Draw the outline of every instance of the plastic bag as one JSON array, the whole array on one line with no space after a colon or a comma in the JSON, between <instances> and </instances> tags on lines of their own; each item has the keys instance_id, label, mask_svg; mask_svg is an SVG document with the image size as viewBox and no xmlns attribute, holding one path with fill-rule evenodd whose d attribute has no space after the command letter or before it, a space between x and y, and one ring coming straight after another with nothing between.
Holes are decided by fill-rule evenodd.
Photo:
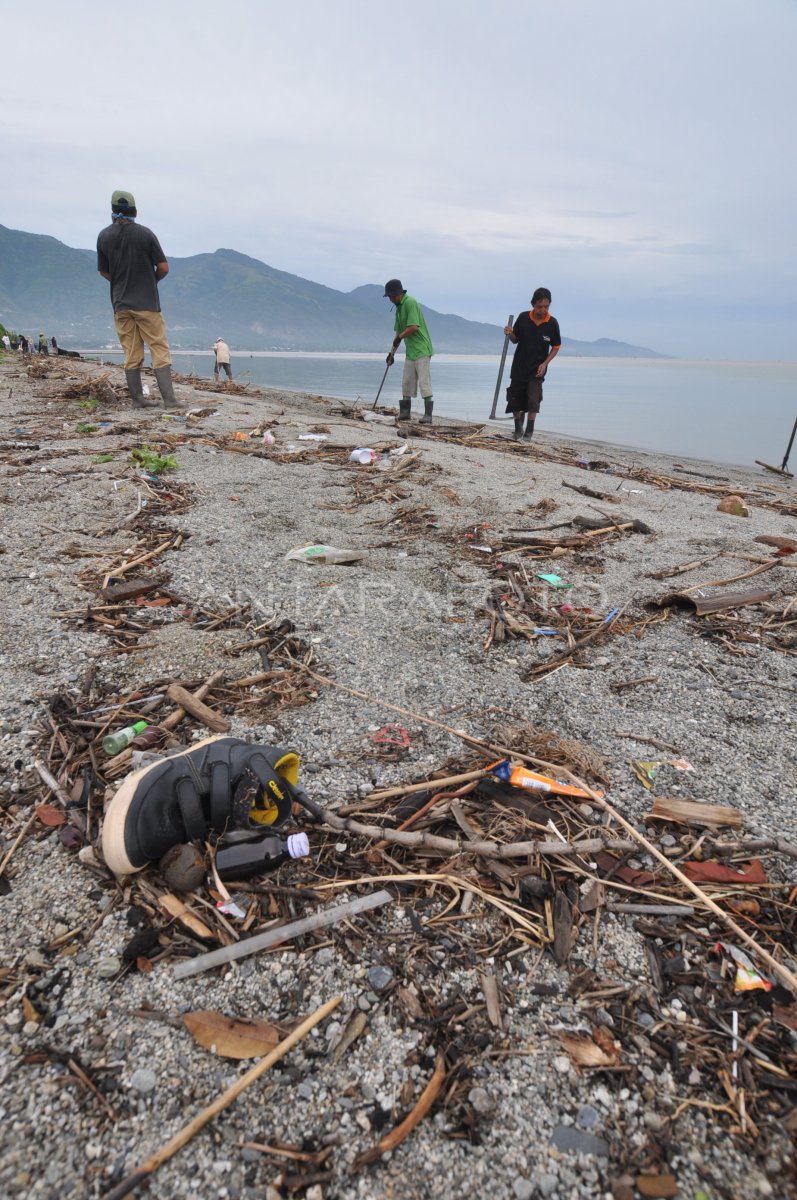
<instances>
[{"instance_id":1,"label":"plastic bag","mask_svg":"<svg viewBox=\"0 0 797 1200\"><path fill-rule=\"evenodd\" d=\"M363 552L350 549L339 548L328 545L313 543L292 548L284 557L288 560L319 564L347 564L362 561L366 557Z\"/></svg>"}]
</instances>

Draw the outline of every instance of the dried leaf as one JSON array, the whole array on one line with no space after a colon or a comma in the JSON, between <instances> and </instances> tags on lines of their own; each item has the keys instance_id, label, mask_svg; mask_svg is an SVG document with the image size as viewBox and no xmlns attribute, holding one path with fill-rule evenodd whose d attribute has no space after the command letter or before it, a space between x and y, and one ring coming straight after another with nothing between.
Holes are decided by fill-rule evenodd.
<instances>
[{"instance_id":1,"label":"dried leaf","mask_svg":"<svg viewBox=\"0 0 797 1200\"><path fill-rule=\"evenodd\" d=\"M258 1057L267 1053L280 1042L280 1034L274 1026L260 1019L232 1018L211 1010L197 1010L184 1015L183 1020L189 1031L199 1044L217 1055L237 1060Z\"/></svg>"},{"instance_id":2,"label":"dried leaf","mask_svg":"<svg viewBox=\"0 0 797 1200\"><path fill-rule=\"evenodd\" d=\"M606 1027L599 1025L595 1025L592 1030L592 1036L593 1040L607 1055L616 1059L619 1057L618 1050L612 1035Z\"/></svg>"},{"instance_id":3,"label":"dried leaf","mask_svg":"<svg viewBox=\"0 0 797 1200\"><path fill-rule=\"evenodd\" d=\"M644 1197L660 1198L660 1200L667 1200L678 1195L679 1189L675 1177L669 1174L662 1175L640 1175L636 1181L636 1186L640 1194Z\"/></svg>"},{"instance_id":4,"label":"dried leaf","mask_svg":"<svg viewBox=\"0 0 797 1200\"><path fill-rule=\"evenodd\" d=\"M725 907L741 915L756 917L760 915L761 907L758 901L753 898L748 898L742 897L732 899L728 898L723 901Z\"/></svg>"},{"instance_id":5,"label":"dried leaf","mask_svg":"<svg viewBox=\"0 0 797 1200\"><path fill-rule=\"evenodd\" d=\"M160 906L166 914L178 920L184 927L197 936L204 939L214 939L214 933L176 896L168 892L162 894L158 901Z\"/></svg>"},{"instance_id":6,"label":"dried leaf","mask_svg":"<svg viewBox=\"0 0 797 1200\"><path fill-rule=\"evenodd\" d=\"M337 1065L350 1046L365 1032L368 1026L367 1018L363 1012L358 1011L353 1016L343 1032L331 1055L332 1064Z\"/></svg>"},{"instance_id":7,"label":"dried leaf","mask_svg":"<svg viewBox=\"0 0 797 1200\"><path fill-rule=\"evenodd\" d=\"M136 958L136 966L140 973L147 974L153 970L153 965L150 959L143 955Z\"/></svg>"},{"instance_id":8,"label":"dried leaf","mask_svg":"<svg viewBox=\"0 0 797 1200\"><path fill-rule=\"evenodd\" d=\"M558 1035L561 1042L575 1066L594 1067L613 1066L617 1064L619 1056L613 1042L609 1053L589 1035L585 1033L577 1033L563 1032Z\"/></svg>"},{"instance_id":9,"label":"dried leaf","mask_svg":"<svg viewBox=\"0 0 797 1200\"><path fill-rule=\"evenodd\" d=\"M793 1004L789 1005L783 1005L774 1000L772 1010L773 1020L777 1023L793 1030L797 1031L797 1005Z\"/></svg>"},{"instance_id":10,"label":"dried leaf","mask_svg":"<svg viewBox=\"0 0 797 1200\"><path fill-rule=\"evenodd\" d=\"M399 986L397 993L400 1005L406 1015L412 1018L419 1019L423 1017L424 1013L423 1007L414 991L407 987Z\"/></svg>"},{"instance_id":11,"label":"dried leaf","mask_svg":"<svg viewBox=\"0 0 797 1200\"><path fill-rule=\"evenodd\" d=\"M26 1022L39 1022L41 1018L39 1013L28 998L29 997L23 995L22 1002L23 1014Z\"/></svg>"},{"instance_id":12,"label":"dried leaf","mask_svg":"<svg viewBox=\"0 0 797 1200\"><path fill-rule=\"evenodd\" d=\"M65 824L66 818L64 811L48 804L42 804L37 806L36 811L37 816L41 823L48 827L56 827Z\"/></svg>"}]
</instances>

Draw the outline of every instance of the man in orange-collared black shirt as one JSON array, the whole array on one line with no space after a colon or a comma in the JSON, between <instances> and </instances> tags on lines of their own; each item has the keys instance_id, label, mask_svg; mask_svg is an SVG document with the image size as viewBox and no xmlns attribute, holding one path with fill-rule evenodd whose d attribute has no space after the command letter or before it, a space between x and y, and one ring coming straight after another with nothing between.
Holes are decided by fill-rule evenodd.
<instances>
[{"instance_id":1,"label":"man in orange-collared black shirt","mask_svg":"<svg viewBox=\"0 0 797 1200\"><path fill-rule=\"evenodd\" d=\"M517 441L532 441L536 416L542 401L542 386L548 366L561 348L561 337L558 322L550 313L551 294L548 289L540 287L533 292L531 312L521 312L513 326L506 326L503 331L516 346L510 373L506 411L514 414L515 425L513 437ZM525 433L523 420L527 413Z\"/></svg>"}]
</instances>

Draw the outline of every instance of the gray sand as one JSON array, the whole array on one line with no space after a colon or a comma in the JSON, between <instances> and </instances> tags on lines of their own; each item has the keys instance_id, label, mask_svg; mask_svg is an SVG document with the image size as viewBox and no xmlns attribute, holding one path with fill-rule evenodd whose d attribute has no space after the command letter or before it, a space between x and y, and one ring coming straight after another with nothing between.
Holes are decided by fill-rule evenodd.
<instances>
[{"instance_id":1,"label":"gray sand","mask_svg":"<svg viewBox=\"0 0 797 1200\"><path fill-rule=\"evenodd\" d=\"M610 800L630 821L641 822L651 802L629 767L630 758L669 759L643 739L662 738L695 767L689 774L666 768L666 794L738 807L746 835L797 838L794 723L797 659L755 640L728 647L697 632L694 618L682 611L639 632L600 640L584 654L584 670L568 665L535 683L523 682L528 670L560 647L544 637L482 650L489 624L480 604L493 582L465 533L487 546L495 532L566 522L604 506L561 485L565 482L619 495L616 510L652 528L582 553L527 564L528 571L555 571L575 587L550 598L604 613L619 605L641 619L645 598L748 571L773 553L756 535L797 536L797 521L755 501L797 498L795 483L764 473L569 441L565 464L546 456L562 451L562 439L542 436L531 448L481 448L410 438L422 466L400 478L404 506L429 510L428 527L416 538L388 522L397 505L354 505L349 484L357 468L305 458L287 464L225 452L204 439L237 429L272 428L280 451L319 423L330 430L325 446L401 445L394 427L342 417L336 401L270 392L221 396L178 385L178 396L216 410L193 427L108 402L90 416L60 394L68 384L104 372L98 366L57 362L43 379L29 380L17 357L0 363L3 440L0 588L8 625L3 647L3 840L7 850L29 816L40 699L77 686L91 664L102 696L164 677L199 681L223 666L234 676L263 669L255 651L232 660L224 650L242 639L241 629L200 632L176 617L146 633L147 650L110 656L107 640L53 614L87 604L80 572L100 573L132 540L123 530L96 537L135 510L141 488L120 449L188 431L173 478L195 487L194 505L165 522L191 536L163 561L173 590L216 611L248 601L262 620L284 615L313 649L320 672L373 698L369 702L320 684L313 704L277 712L268 726L233 720L233 734L289 745L301 754L305 785L330 808L395 782L417 779L465 751L459 739L420 720L427 716L481 738L522 719L586 743L604 758L611 773ZM607 1198L630 1155L636 1173L684 1096L660 1057L640 1057L641 1074L577 1075L550 1029L579 1027L579 1003L566 994L572 970L556 968L549 955L499 960L507 1048L522 1054L482 1058L475 1067L473 1108L482 1112L477 1145L451 1136L446 1110L436 1111L382 1164L351 1175L352 1160L378 1139L373 1112L381 1104L388 1129L408 1107L399 1094L409 1078L413 1104L434 1066L435 1031L372 991L366 972L384 960L396 971L410 942L407 911L394 904L380 917L381 938L362 936L362 961L347 960L334 945L305 955L289 949L177 984L168 962L114 983L97 970L130 939L126 897L39 827L16 851L7 871L12 891L0 900L4 947L0 1186L9 1197L96 1196L154 1150L240 1073L237 1064L202 1051L180 1028L129 1016L145 1004L172 1015L194 1008L287 1020L340 993L344 1009L365 1011L369 1029L335 1066L319 1054L331 1032L323 1028L154 1176L148 1194L158 1198L264 1196L281 1168L240 1143L336 1139L332 1176L313 1197L452 1196ZM786 1196L794 1160L790 1136L768 1125L757 1154L708 1110L694 1105L673 1122L669 1165L685 1196ZM642 943L629 916L603 916L595 960L587 921L573 958L613 983L646 979ZM478 969L431 941L425 968L430 997L482 1002ZM729 492L751 492L748 520L717 512L718 495L660 488L625 476L633 466L672 476L677 461L694 484L725 476ZM598 1113L591 1132L608 1143L608 1156L556 1149L551 1131L574 1124L584 1104ZM98 1078L109 1079L114 1119L57 1061L25 1061L42 1050L68 1051ZM290 548L308 541L367 552L358 565L309 567L283 558ZM402 763L384 763L373 753L373 733L387 723L406 726L412 746ZM734 589L767 587L777 605L797 591L793 557ZM55 1018L48 1027L30 1022L23 1010L23 991L44 978L41 1009ZM717 553L708 565L662 583L650 574ZM85 931L66 957L42 948L78 925ZM609 459L613 473L581 471L572 459ZM96 434L76 434L76 421L111 421ZM543 497L558 505L548 517L528 514ZM610 685L645 675L655 681L620 691ZM537 996L531 982L558 986L559 996ZM788 878L789 861L768 860L773 875ZM396 704L416 715L401 717L377 701ZM474 908L474 928L494 918ZM91 462L104 451L115 451L114 462Z\"/></svg>"}]
</instances>

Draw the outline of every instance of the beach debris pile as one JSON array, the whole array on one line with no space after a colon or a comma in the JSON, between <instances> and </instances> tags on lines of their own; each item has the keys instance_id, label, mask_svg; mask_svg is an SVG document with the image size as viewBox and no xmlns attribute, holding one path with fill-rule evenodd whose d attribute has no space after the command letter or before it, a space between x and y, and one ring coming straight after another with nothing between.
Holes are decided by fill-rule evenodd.
<instances>
[{"instance_id":1,"label":"beach debris pile","mask_svg":"<svg viewBox=\"0 0 797 1200\"><path fill-rule=\"evenodd\" d=\"M373 961L368 980L374 995L416 1029L435 1064L419 1097L407 1092L407 1116L357 1157L356 1170L368 1167L397 1145L436 1107L443 1106L451 1133L478 1142L487 1111L474 1094L479 1064L512 1048L507 1036L518 987L544 1004L559 987L518 981L524 957L547 954L570 971L566 992L574 1017L549 1028L552 1043L578 1071L641 1089L651 1063L670 1077L675 1098L643 1150L612 1144L613 1166L643 1180L666 1175L678 1118L691 1107L710 1106L716 1120L764 1154L770 1130L797 1127L797 980L787 965L797 951L797 893L782 872L782 860L797 859L797 848L777 838L746 838L738 809L654 796L642 831L624 819L601 789L611 783L606 763L587 745L526 724L500 725L431 775L373 792L331 813L299 789L288 828L307 830L311 852L263 878L219 879L212 843L190 847L189 861L176 864L173 855L119 884L106 876L94 849L98 818L97 791L130 765L119 756L96 771L103 732L146 711L166 738L196 723L224 729L224 703L242 683L216 678L187 697L167 686L167 697L128 697L110 712L53 702L24 837L44 837L56 828L67 851L76 851L113 904L124 903L135 917L124 951L100 965L120 987L128 974L170 970L176 981L221 968L241 957L294 948L297 962L330 941L348 962ZM174 1037L187 1036L231 1059L259 1058L258 1069L285 1050L290 1030L283 1025L198 1009L176 1019ZM646 972L634 978L595 967L603 922L630 921L640 938ZM370 1029L366 1014L351 1010L325 1049L338 1059ZM425 970L432 958L472 974L476 999L448 994L444 977ZM90 941L94 930L78 926L48 949L41 965ZM39 1022L48 1016L49 993L35 988L37 968L25 968ZM294 662L290 628L271 630ZM327 1182L334 1180L334 1146L320 1164ZM297 1179L316 1177L319 1162L312 1154ZM164 718L166 698L186 704ZM14 881L8 854L1 869ZM613 1135L604 1129L605 1155Z\"/></svg>"}]
</instances>

